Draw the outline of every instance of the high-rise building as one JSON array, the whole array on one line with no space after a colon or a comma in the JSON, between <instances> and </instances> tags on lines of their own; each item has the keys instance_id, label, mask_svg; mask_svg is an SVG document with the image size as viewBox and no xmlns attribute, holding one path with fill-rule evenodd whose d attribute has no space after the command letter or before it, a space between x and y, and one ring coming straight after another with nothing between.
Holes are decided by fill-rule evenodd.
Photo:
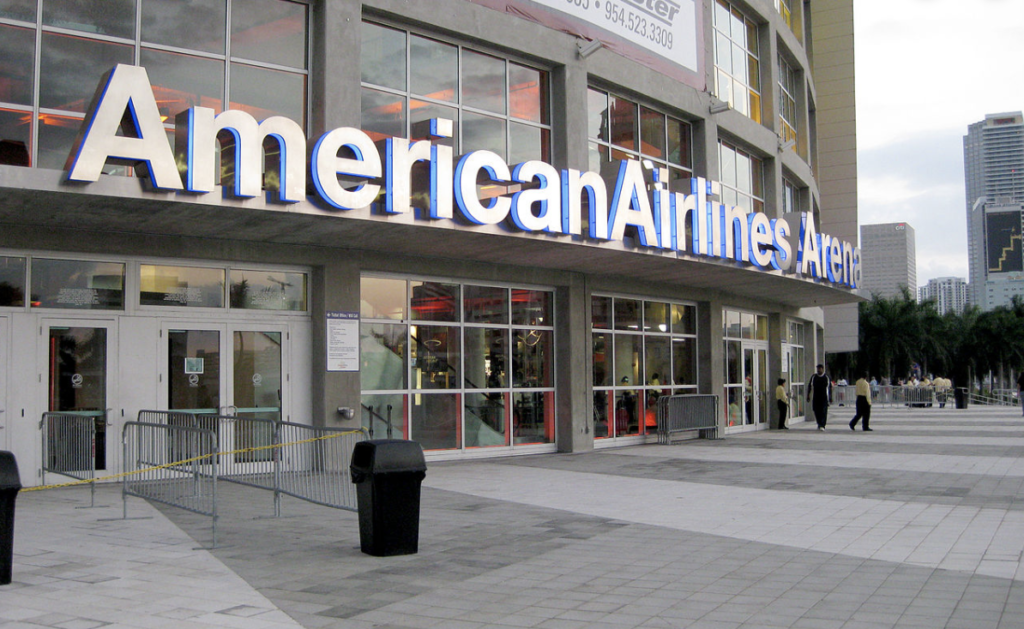
<instances>
[{"instance_id":1,"label":"high-rise building","mask_svg":"<svg viewBox=\"0 0 1024 629\"><path fill-rule=\"evenodd\" d=\"M1015 295L1024 297L1024 249L1022 245L1022 220L1024 216L1024 205L1009 198L993 201L985 197L979 197L972 208L970 224L974 235L974 251L978 253L971 258L972 283L978 283L970 292L971 302L984 310L990 310L999 306L1008 305Z\"/></svg>"},{"instance_id":2,"label":"high-rise building","mask_svg":"<svg viewBox=\"0 0 1024 629\"><path fill-rule=\"evenodd\" d=\"M916 249L914 229L907 222L861 226L862 274L861 289L865 292L886 297L898 296L903 288L909 289L916 299Z\"/></svg>"},{"instance_id":3,"label":"high-rise building","mask_svg":"<svg viewBox=\"0 0 1024 629\"><path fill-rule=\"evenodd\" d=\"M961 314L965 307L967 299L967 284L963 277L943 277L929 280L927 284L919 288L919 301L934 300L939 314L950 312Z\"/></svg>"},{"instance_id":4,"label":"high-rise building","mask_svg":"<svg viewBox=\"0 0 1024 629\"><path fill-rule=\"evenodd\" d=\"M969 125L968 132L964 137L964 152L969 260L969 301L983 307L986 278L986 243L983 229L978 229L985 221L971 219L979 198L986 197L989 203L1008 203L1024 201L1024 114L1016 112L989 114L982 121Z\"/></svg>"}]
</instances>

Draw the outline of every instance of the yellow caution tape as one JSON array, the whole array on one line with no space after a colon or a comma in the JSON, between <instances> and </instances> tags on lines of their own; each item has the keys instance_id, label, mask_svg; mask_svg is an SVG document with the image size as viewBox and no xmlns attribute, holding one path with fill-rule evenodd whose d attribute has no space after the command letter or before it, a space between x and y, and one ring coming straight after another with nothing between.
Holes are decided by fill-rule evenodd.
<instances>
[{"instance_id":1,"label":"yellow caution tape","mask_svg":"<svg viewBox=\"0 0 1024 629\"><path fill-rule=\"evenodd\" d=\"M222 452L206 454L165 464L122 473L64 483L23 488L21 492L28 492L68 487L115 479L177 466L212 457L248 453L325 440L332 439L348 435L362 433L361 429L286 443L263 446L257 446Z\"/></svg>"}]
</instances>

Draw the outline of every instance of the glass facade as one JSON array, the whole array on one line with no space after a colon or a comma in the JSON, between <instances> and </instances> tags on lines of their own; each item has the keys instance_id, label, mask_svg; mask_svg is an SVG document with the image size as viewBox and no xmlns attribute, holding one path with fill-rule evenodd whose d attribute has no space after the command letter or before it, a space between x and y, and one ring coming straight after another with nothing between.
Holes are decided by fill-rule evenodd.
<instances>
[{"instance_id":1,"label":"glass facade","mask_svg":"<svg viewBox=\"0 0 1024 629\"><path fill-rule=\"evenodd\" d=\"M724 383L725 427L741 427L767 423L768 412L767 383L767 365L766 361L768 334L768 319L766 315L727 309L723 311L723 335L725 358L725 379Z\"/></svg>"},{"instance_id":2,"label":"glass facade","mask_svg":"<svg viewBox=\"0 0 1024 629\"><path fill-rule=\"evenodd\" d=\"M284 115L306 127L309 5L302 1L276 0L53 0L31 2L0 2L0 58L17 62L0 64L0 163L62 169L100 77L116 63L146 66L160 112L171 132L175 114L194 106L210 107L218 112L228 108L247 111L259 120L272 115ZM107 174L130 174L130 167L107 165ZM39 78L33 73L38 61Z\"/></svg>"},{"instance_id":3,"label":"glass facade","mask_svg":"<svg viewBox=\"0 0 1024 629\"><path fill-rule=\"evenodd\" d=\"M427 136L426 122L434 117L455 121L455 136L451 141L457 155L483 149L495 152L511 165L530 160L550 161L550 99L549 72L506 58L409 31L365 21L362 26L361 64L362 88L362 128L375 140L391 137L422 139Z\"/></svg>"},{"instance_id":4,"label":"glass facade","mask_svg":"<svg viewBox=\"0 0 1024 629\"><path fill-rule=\"evenodd\" d=\"M660 395L697 393L697 357L696 305L622 297L594 295L591 300L591 326L595 440L656 433L656 404Z\"/></svg>"},{"instance_id":5,"label":"glass facade","mask_svg":"<svg viewBox=\"0 0 1024 629\"><path fill-rule=\"evenodd\" d=\"M782 371L792 396L789 410L791 418L805 415L805 389L806 383L810 376L806 371L805 360L805 324L797 321L788 321L782 348L784 362Z\"/></svg>"},{"instance_id":6,"label":"glass facade","mask_svg":"<svg viewBox=\"0 0 1024 629\"><path fill-rule=\"evenodd\" d=\"M689 193L689 180L692 176L691 126L687 122L652 109L627 98L592 87L588 92L588 132L590 152L589 168L607 178L614 178L618 171L618 161L625 159L644 159L669 170L670 190Z\"/></svg>"},{"instance_id":7,"label":"glass facade","mask_svg":"<svg viewBox=\"0 0 1024 629\"><path fill-rule=\"evenodd\" d=\"M727 142L719 141L719 154L723 203L744 208L749 212L765 212L764 196L764 168L762 160L743 150Z\"/></svg>"},{"instance_id":8,"label":"glass facade","mask_svg":"<svg viewBox=\"0 0 1024 629\"><path fill-rule=\"evenodd\" d=\"M758 28L755 22L748 18L737 8L725 0L715 2L713 23L715 40L714 45L715 67L714 95L754 121L761 122L760 60Z\"/></svg>"},{"instance_id":9,"label":"glass facade","mask_svg":"<svg viewBox=\"0 0 1024 629\"><path fill-rule=\"evenodd\" d=\"M553 292L539 289L366 276L361 279L360 374L362 394L361 422L377 439L385 436L417 440L427 450L459 450L554 443L555 416Z\"/></svg>"},{"instance_id":10,"label":"glass facade","mask_svg":"<svg viewBox=\"0 0 1024 629\"><path fill-rule=\"evenodd\" d=\"M779 82L779 133L780 139L784 144L792 141L791 150L798 152L797 140L799 128L797 118L797 91L799 84L797 72L780 54L778 58Z\"/></svg>"}]
</instances>

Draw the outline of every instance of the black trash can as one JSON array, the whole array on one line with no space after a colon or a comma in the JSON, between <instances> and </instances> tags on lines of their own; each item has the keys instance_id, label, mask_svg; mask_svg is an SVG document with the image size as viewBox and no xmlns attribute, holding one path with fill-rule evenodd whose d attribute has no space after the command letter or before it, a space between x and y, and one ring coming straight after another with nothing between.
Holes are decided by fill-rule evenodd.
<instances>
[{"instance_id":1,"label":"black trash can","mask_svg":"<svg viewBox=\"0 0 1024 629\"><path fill-rule=\"evenodd\" d=\"M13 548L13 541L15 506L15 501L18 493L22 487L15 457L11 451L0 451L0 585L10 584L12 580Z\"/></svg>"},{"instance_id":2,"label":"black trash can","mask_svg":"<svg viewBox=\"0 0 1024 629\"><path fill-rule=\"evenodd\" d=\"M389 556L415 554L418 550L418 539L421 483L425 476L426 466L422 448L418 442L401 440L371 440L357 443L354 449L350 469L353 481L357 486L358 513L361 548L362 552L375 556Z\"/></svg>"},{"instance_id":3,"label":"black trash can","mask_svg":"<svg viewBox=\"0 0 1024 629\"><path fill-rule=\"evenodd\" d=\"M967 393L966 389L962 388L957 388L954 390L955 402L955 409L966 409L968 406L968 400Z\"/></svg>"}]
</instances>

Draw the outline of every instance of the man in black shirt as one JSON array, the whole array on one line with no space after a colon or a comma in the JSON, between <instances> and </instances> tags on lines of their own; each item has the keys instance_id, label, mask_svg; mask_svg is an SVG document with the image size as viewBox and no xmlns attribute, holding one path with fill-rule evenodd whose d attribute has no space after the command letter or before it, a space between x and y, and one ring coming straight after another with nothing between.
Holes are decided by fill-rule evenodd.
<instances>
[{"instance_id":1,"label":"man in black shirt","mask_svg":"<svg viewBox=\"0 0 1024 629\"><path fill-rule=\"evenodd\" d=\"M818 364L816 369L817 373L811 376L807 388L807 400L811 402L813 411L819 431L824 431L827 419L827 413L831 398L831 383L829 378L825 373L824 365Z\"/></svg>"}]
</instances>

